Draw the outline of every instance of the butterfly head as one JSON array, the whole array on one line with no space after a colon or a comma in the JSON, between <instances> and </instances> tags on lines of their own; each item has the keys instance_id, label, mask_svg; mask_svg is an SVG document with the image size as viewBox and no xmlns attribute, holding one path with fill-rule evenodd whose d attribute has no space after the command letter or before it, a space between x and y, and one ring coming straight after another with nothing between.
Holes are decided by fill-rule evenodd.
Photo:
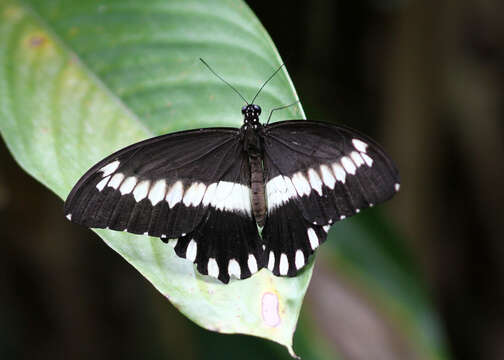
<instances>
[{"instance_id":1,"label":"butterfly head","mask_svg":"<svg viewBox=\"0 0 504 360\"><path fill-rule=\"evenodd\" d=\"M259 121L259 117L261 113L261 107L257 105L253 104L245 105L242 109L242 113L244 116L244 124L249 124L253 126L256 126L260 124Z\"/></svg>"}]
</instances>

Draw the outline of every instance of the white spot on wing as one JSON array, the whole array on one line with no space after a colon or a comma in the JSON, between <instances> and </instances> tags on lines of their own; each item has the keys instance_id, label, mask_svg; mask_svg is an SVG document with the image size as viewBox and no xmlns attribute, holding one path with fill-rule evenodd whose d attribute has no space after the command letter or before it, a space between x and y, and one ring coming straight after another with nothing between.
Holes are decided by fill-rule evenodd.
<instances>
[{"instance_id":1,"label":"white spot on wing","mask_svg":"<svg viewBox=\"0 0 504 360\"><path fill-rule=\"evenodd\" d=\"M330 229L330 225L325 225L324 224L323 229L327 234Z\"/></svg>"},{"instance_id":2,"label":"white spot on wing","mask_svg":"<svg viewBox=\"0 0 504 360\"><path fill-rule=\"evenodd\" d=\"M154 207L157 203L158 203L165 198L166 190L166 180L162 179L156 182L152 187L149 192L149 193L148 197Z\"/></svg>"},{"instance_id":3,"label":"white spot on wing","mask_svg":"<svg viewBox=\"0 0 504 360\"><path fill-rule=\"evenodd\" d=\"M165 199L168 203L169 204L169 208L172 208L183 199L183 185L181 181L177 181L172 185L168 191Z\"/></svg>"},{"instance_id":4,"label":"white spot on wing","mask_svg":"<svg viewBox=\"0 0 504 360\"><path fill-rule=\"evenodd\" d=\"M278 175L266 183L266 195L268 207L268 210L271 210L280 206L287 202L292 198L297 197L297 193L295 188L290 178L280 175Z\"/></svg>"},{"instance_id":5,"label":"white spot on wing","mask_svg":"<svg viewBox=\"0 0 504 360\"><path fill-rule=\"evenodd\" d=\"M301 172L296 172L292 177L292 182L299 195L299 196L308 195L310 194L311 190L311 189L310 185L308 181Z\"/></svg>"},{"instance_id":6,"label":"white spot on wing","mask_svg":"<svg viewBox=\"0 0 504 360\"><path fill-rule=\"evenodd\" d=\"M325 185L331 189L334 189L335 183L336 181L330 170L327 165L322 165L321 164L320 169L322 175L322 179Z\"/></svg>"},{"instance_id":7,"label":"white spot on wing","mask_svg":"<svg viewBox=\"0 0 504 360\"><path fill-rule=\"evenodd\" d=\"M345 215L341 215L340 218L340 220L343 220L347 217Z\"/></svg>"},{"instance_id":8,"label":"white spot on wing","mask_svg":"<svg viewBox=\"0 0 504 360\"><path fill-rule=\"evenodd\" d=\"M258 270L257 262L255 257L253 254L249 254L248 261L247 261L249 269L251 273L252 274L256 273Z\"/></svg>"},{"instance_id":9,"label":"white spot on wing","mask_svg":"<svg viewBox=\"0 0 504 360\"><path fill-rule=\"evenodd\" d=\"M133 176L126 178L122 184L121 185L120 189L119 189L122 195L128 194L131 193L137 182L137 178Z\"/></svg>"},{"instance_id":10,"label":"white spot on wing","mask_svg":"<svg viewBox=\"0 0 504 360\"><path fill-rule=\"evenodd\" d=\"M373 163L373 159L366 154L364 153L359 154L361 155L361 156L364 160L368 167L371 167Z\"/></svg>"},{"instance_id":11,"label":"white spot on wing","mask_svg":"<svg viewBox=\"0 0 504 360\"><path fill-rule=\"evenodd\" d=\"M319 240L313 228L308 228L307 232L310 243L312 250L315 250L319 245Z\"/></svg>"},{"instance_id":12,"label":"white spot on wing","mask_svg":"<svg viewBox=\"0 0 504 360\"><path fill-rule=\"evenodd\" d=\"M140 182L139 182L135 188L133 192L133 195L137 203L144 199L147 195L149 190L150 182L149 180L144 180Z\"/></svg>"},{"instance_id":13,"label":"white spot on wing","mask_svg":"<svg viewBox=\"0 0 504 360\"><path fill-rule=\"evenodd\" d=\"M268 269L271 271L273 271L275 263L275 256L273 252L274 251L270 251L269 256L268 265Z\"/></svg>"},{"instance_id":14,"label":"white spot on wing","mask_svg":"<svg viewBox=\"0 0 504 360\"><path fill-rule=\"evenodd\" d=\"M217 263L215 259L213 258L209 258L207 269L209 275L216 278L219 276L219 268Z\"/></svg>"},{"instance_id":15,"label":"white spot on wing","mask_svg":"<svg viewBox=\"0 0 504 360\"><path fill-rule=\"evenodd\" d=\"M239 263L234 259L232 259L229 261L228 268L228 273L230 276L233 275L237 278L240 279L241 275L241 271Z\"/></svg>"},{"instance_id":16,"label":"white spot on wing","mask_svg":"<svg viewBox=\"0 0 504 360\"><path fill-rule=\"evenodd\" d=\"M121 173L117 173L113 175L109 183L108 182L108 186L113 188L117 190L124 178L124 175Z\"/></svg>"},{"instance_id":17,"label":"white spot on wing","mask_svg":"<svg viewBox=\"0 0 504 360\"><path fill-rule=\"evenodd\" d=\"M359 153L355 151L354 151L352 152L351 152L350 156L353 161L357 167L357 168L364 164L365 163L363 159Z\"/></svg>"},{"instance_id":18,"label":"white spot on wing","mask_svg":"<svg viewBox=\"0 0 504 360\"><path fill-rule=\"evenodd\" d=\"M202 205L205 206L206 206L213 202L215 197L215 193L217 189L217 183L213 183L207 186L205 194L202 200Z\"/></svg>"},{"instance_id":19,"label":"white spot on wing","mask_svg":"<svg viewBox=\"0 0 504 360\"><path fill-rule=\"evenodd\" d=\"M212 190L212 193L207 199L205 195L204 204L206 202L217 209L229 211L237 211L251 215L250 187L237 183L222 181L216 185L215 191Z\"/></svg>"},{"instance_id":20,"label":"white spot on wing","mask_svg":"<svg viewBox=\"0 0 504 360\"><path fill-rule=\"evenodd\" d=\"M117 160L116 160L101 168L99 171L103 173L103 177L105 177L110 175L116 171L120 164L121 163Z\"/></svg>"},{"instance_id":21,"label":"white spot on wing","mask_svg":"<svg viewBox=\"0 0 504 360\"><path fill-rule=\"evenodd\" d=\"M341 163L346 172L352 175L355 175L356 170L356 166L355 165L349 157L347 157L345 156L340 159Z\"/></svg>"},{"instance_id":22,"label":"white spot on wing","mask_svg":"<svg viewBox=\"0 0 504 360\"><path fill-rule=\"evenodd\" d=\"M343 183L345 183L346 173L342 166L341 165L337 163L333 163L332 166L333 171L337 180Z\"/></svg>"},{"instance_id":23,"label":"white spot on wing","mask_svg":"<svg viewBox=\"0 0 504 360\"><path fill-rule=\"evenodd\" d=\"M199 183L195 182L186 190L184 195L183 202L186 206L198 206L201 202L205 193L206 189L206 187L203 183Z\"/></svg>"},{"instance_id":24,"label":"white spot on wing","mask_svg":"<svg viewBox=\"0 0 504 360\"><path fill-rule=\"evenodd\" d=\"M368 144L358 139L354 139L353 138L352 143L354 147L354 148L360 152L366 153L367 148Z\"/></svg>"},{"instance_id":25,"label":"white spot on wing","mask_svg":"<svg viewBox=\"0 0 504 360\"><path fill-rule=\"evenodd\" d=\"M288 272L289 266L287 256L286 254L282 253L280 257L280 264L279 269L280 275L286 275Z\"/></svg>"},{"instance_id":26,"label":"white spot on wing","mask_svg":"<svg viewBox=\"0 0 504 360\"><path fill-rule=\"evenodd\" d=\"M72 214L67 214L66 217L69 221L70 220L72 219Z\"/></svg>"},{"instance_id":27,"label":"white spot on wing","mask_svg":"<svg viewBox=\"0 0 504 360\"><path fill-rule=\"evenodd\" d=\"M308 176L311 187L321 196L322 196L322 181L319 176L315 170L310 168L308 171Z\"/></svg>"},{"instance_id":28,"label":"white spot on wing","mask_svg":"<svg viewBox=\"0 0 504 360\"><path fill-rule=\"evenodd\" d=\"M395 189L395 191L399 191L400 189L400 184L398 183L396 183L394 187Z\"/></svg>"},{"instance_id":29,"label":"white spot on wing","mask_svg":"<svg viewBox=\"0 0 504 360\"><path fill-rule=\"evenodd\" d=\"M166 238L167 237L166 234L161 234L160 238Z\"/></svg>"},{"instance_id":30,"label":"white spot on wing","mask_svg":"<svg viewBox=\"0 0 504 360\"><path fill-rule=\"evenodd\" d=\"M101 192L106 185L110 179L110 175L101 180L96 186L97 190Z\"/></svg>"},{"instance_id":31,"label":"white spot on wing","mask_svg":"<svg viewBox=\"0 0 504 360\"><path fill-rule=\"evenodd\" d=\"M186 259L191 261L194 262L196 258L197 254L197 243L192 238L188 245L186 251Z\"/></svg>"},{"instance_id":32,"label":"white spot on wing","mask_svg":"<svg viewBox=\"0 0 504 360\"><path fill-rule=\"evenodd\" d=\"M298 249L296 252L295 257L295 265L297 270L301 269L305 264L305 260L304 255L302 251Z\"/></svg>"}]
</instances>

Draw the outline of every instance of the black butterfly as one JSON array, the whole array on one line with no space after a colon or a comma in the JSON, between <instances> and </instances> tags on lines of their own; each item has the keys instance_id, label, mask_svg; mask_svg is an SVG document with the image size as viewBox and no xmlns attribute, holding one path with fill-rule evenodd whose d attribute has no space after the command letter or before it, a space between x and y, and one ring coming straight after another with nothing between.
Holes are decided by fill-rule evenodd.
<instances>
[{"instance_id":1,"label":"black butterfly","mask_svg":"<svg viewBox=\"0 0 504 360\"><path fill-rule=\"evenodd\" d=\"M94 228L104 228L159 237L165 242L176 238L175 251L177 255L196 263L198 271L228 283L231 276L244 280L265 266L277 276L295 276L318 246L323 243L332 224L392 197L399 189L399 175L392 161L375 141L350 128L314 121L283 121L264 126L258 121L262 110L253 102L243 107L244 122L241 128L211 128L183 131L156 137L131 145L105 158L90 169L75 185L65 203L65 215L73 222ZM257 226L262 227L261 237Z\"/></svg>"}]
</instances>

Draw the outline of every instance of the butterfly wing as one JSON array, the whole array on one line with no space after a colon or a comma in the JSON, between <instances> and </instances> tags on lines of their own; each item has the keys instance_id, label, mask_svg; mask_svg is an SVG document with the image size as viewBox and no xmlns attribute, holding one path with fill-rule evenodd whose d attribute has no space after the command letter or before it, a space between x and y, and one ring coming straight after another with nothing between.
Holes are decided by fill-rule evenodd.
<instances>
[{"instance_id":1,"label":"butterfly wing","mask_svg":"<svg viewBox=\"0 0 504 360\"><path fill-rule=\"evenodd\" d=\"M269 259L267 267L277 275L295 276L316 248L325 240L331 224L391 198L399 189L399 177L397 169L381 147L370 138L352 129L325 123L309 121L285 121L272 124L265 129L264 137L267 208L267 219L262 233Z\"/></svg>"},{"instance_id":2,"label":"butterfly wing","mask_svg":"<svg viewBox=\"0 0 504 360\"><path fill-rule=\"evenodd\" d=\"M146 234L164 239L178 238L175 250L178 255L197 263L199 272L219 278L224 282L228 282L230 273L239 278L248 277L263 266L261 243L251 211L250 202L249 171L246 153L243 152L238 128L212 128L186 131L164 135L137 143L116 152L92 167L75 185L65 202L65 215L73 222L94 228L107 228L139 234Z\"/></svg>"}]
</instances>

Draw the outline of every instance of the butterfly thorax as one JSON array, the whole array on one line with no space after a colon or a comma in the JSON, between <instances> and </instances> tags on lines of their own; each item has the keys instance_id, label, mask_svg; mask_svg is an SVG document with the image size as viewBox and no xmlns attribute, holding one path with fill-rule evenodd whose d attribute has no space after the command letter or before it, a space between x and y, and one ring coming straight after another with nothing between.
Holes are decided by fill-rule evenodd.
<instances>
[{"instance_id":1,"label":"butterfly thorax","mask_svg":"<svg viewBox=\"0 0 504 360\"><path fill-rule=\"evenodd\" d=\"M251 202L252 204L252 210L256 223L260 226L264 225L266 210L265 187L264 182L263 159L263 147L261 135L263 128L259 121L259 116L262 110L258 105L250 104L241 109L244 116L244 124L241 129L243 145L243 149L248 155L250 175L250 186L252 194Z\"/></svg>"}]
</instances>

